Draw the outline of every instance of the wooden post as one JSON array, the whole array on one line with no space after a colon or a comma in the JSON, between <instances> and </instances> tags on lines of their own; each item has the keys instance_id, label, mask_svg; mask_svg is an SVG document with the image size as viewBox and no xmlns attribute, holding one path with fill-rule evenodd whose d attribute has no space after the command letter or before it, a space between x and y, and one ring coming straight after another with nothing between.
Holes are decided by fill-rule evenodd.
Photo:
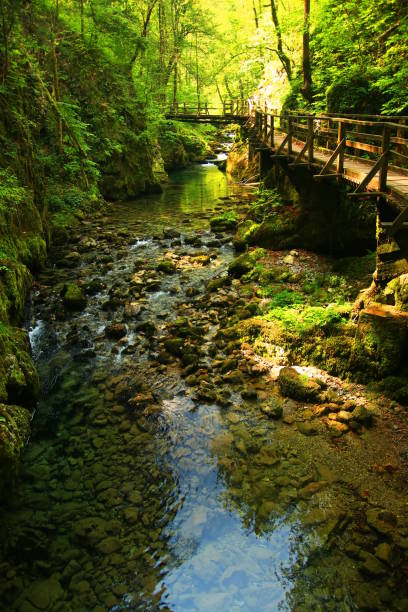
<instances>
[{"instance_id":1,"label":"wooden post","mask_svg":"<svg viewBox=\"0 0 408 612\"><path fill-rule=\"evenodd\" d=\"M274 145L274 117L271 113L270 118L270 145L273 149Z\"/></svg>"},{"instance_id":2,"label":"wooden post","mask_svg":"<svg viewBox=\"0 0 408 612\"><path fill-rule=\"evenodd\" d=\"M344 143L339 152L337 162L337 174L342 175L344 172L344 155L345 145ZM338 137L337 141L338 145L345 139L346 135L346 127L344 122L340 120L338 126Z\"/></svg>"},{"instance_id":3,"label":"wooden post","mask_svg":"<svg viewBox=\"0 0 408 612\"><path fill-rule=\"evenodd\" d=\"M186 103L185 101L183 105L184 110L184 114L187 114L187 110Z\"/></svg>"},{"instance_id":4,"label":"wooden post","mask_svg":"<svg viewBox=\"0 0 408 612\"><path fill-rule=\"evenodd\" d=\"M263 139L266 143L267 140L268 132L268 116L266 110L263 117L264 127L263 135Z\"/></svg>"},{"instance_id":5,"label":"wooden post","mask_svg":"<svg viewBox=\"0 0 408 612\"><path fill-rule=\"evenodd\" d=\"M175 111L176 117L179 113L178 103L176 100L175 105Z\"/></svg>"},{"instance_id":6,"label":"wooden post","mask_svg":"<svg viewBox=\"0 0 408 612\"><path fill-rule=\"evenodd\" d=\"M260 121L261 115L259 110L256 110L255 113L255 130L258 135L259 133L260 125Z\"/></svg>"},{"instance_id":7,"label":"wooden post","mask_svg":"<svg viewBox=\"0 0 408 612\"><path fill-rule=\"evenodd\" d=\"M292 154L292 118L289 114L288 119L288 155L291 156Z\"/></svg>"},{"instance_id":8,"label":"wooden post","mask_svg":"<svg viewBox=\"0 0 408 612\"><path fill-rule=\"evenodd\" d=\"M308 162L312 164L314 157L314 120L313 116L311 116L307 118L308 124Z\"/></svg>"},{"instance_id":9,"label":"wooden post","mask_svg":"<svg viewBox=\"0 0 408 612\"><path fill-rule=\"evenodd\" d=\"M225 117L226 113L226 102L224 98L222 105L223 103L223 114Z\"/></svg>"},{"instance_id":10,"label":"wooden post","mask_svg":"<svg viewBox=\"0 0 408 612\"><path fill-rule=\"evenodd\" d=\"M382 138L382 154L384 157L382 165L380 169L379 180L379 191L385 193L387 185L388 162L389 158L390 140L390 127L384 123Z\"/></svg>"},{"instance_id":11,"label":"wooden post","mask_svg":"<svg viewBox=\"0 0 408 612\"><path fill-rule=\"evenodd\" d=\"M208 102L205 102L205 114L208 115L209 115Z\"/></svg>"}]
</instances>

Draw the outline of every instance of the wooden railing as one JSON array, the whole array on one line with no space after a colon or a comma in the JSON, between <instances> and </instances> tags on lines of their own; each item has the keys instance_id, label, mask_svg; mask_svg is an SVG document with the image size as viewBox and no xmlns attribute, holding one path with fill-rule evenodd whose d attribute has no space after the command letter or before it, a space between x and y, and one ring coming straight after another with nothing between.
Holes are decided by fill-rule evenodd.
<instances>
[{"instance_id":1,"label":"wooden railing","mask_svg":"<svg viewBox=\"0 0 408 612\"><path fill-rule=\"evenodd\" d=\"M276 151L278 155L286 148L288 156L293 155L293 144L295 140L304 144L303 148L295 154L295 163L301 163L306 157L308 163L314 162L314 148L316 148L331 155L318 176L326 175L331 166L336 162L336 176L344 172L344 156L353 157L361 161L362 153L367 161L375 162L371 170L371 179L367 177L367 181L359 187L359 191L364 189L376 173L380 170L380 190L385 189L388 166L403 170L408 168L408 133L407 117L377 117L373 120L364 120L343 116L309 115L269 113L258 109L251 116L250 121L258 136L264 143L274 148L276 131L286 136L280 143Z\"/></svg>"},{"instance_id":2,"label":"wooden railing","mask_svg":"<svg viewBox=\"0 0 408 612\"><path fill-rule=\"evenodd\" d=\"M248 102L239 99L223 100L222 106L210 107L207 102L194 106L177 102L172 104L166 114L170 116L180 116L203 117L211 116L216 117L249 117L249 106Z\"/></svg>"}]
</instances>

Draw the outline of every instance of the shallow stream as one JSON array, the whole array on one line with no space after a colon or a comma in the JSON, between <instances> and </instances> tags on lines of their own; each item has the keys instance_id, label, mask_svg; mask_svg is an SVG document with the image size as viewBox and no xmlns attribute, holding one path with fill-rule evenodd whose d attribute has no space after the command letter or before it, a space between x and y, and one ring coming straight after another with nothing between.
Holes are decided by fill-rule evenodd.
<instances>
[{"instance_id":1,"label":"shallow stream","mask_svg":"<svg viewBox=\"0 0 408 612\"><path fill-rule=\"evenodd\" d=\"M235 378L226 365L214 374L213 360L227 357L215 343L216 332L231 303L240 299L238 282L209 295L205 289L207 281L223 272L234 255L229 235L212 235L207 218L225 202L246 201L245 190L229 186L226 177L211 163L174 173L164 193L114 207L85 223L66 246L55 248L49 257L52 264L40 277L33 298L30 338L42 381L42 397L34 419L32 439L26 451L15 498L1 519L3 557L0 563L0 609L35 610L180 610L408 610L406 571L401 554L408 546L405 497L390 473L380 479L368 469L381 453L374 432L342 446L324 438L307 436L285 423L272 421L244 389L249 380L261 395L275 392L272 381L247 365L243 354L232 355L243 374ZM60 295L65 283L79 281L86 290L88 305L80 312L65 311ZM170 336L184 335L184 365L163 348ZM157 265L165 256L176 264L172 274L157 271ZM198 373L193 354L198 356L201 385L192 387L187 380Z\"/></svg>"}]
</instances>

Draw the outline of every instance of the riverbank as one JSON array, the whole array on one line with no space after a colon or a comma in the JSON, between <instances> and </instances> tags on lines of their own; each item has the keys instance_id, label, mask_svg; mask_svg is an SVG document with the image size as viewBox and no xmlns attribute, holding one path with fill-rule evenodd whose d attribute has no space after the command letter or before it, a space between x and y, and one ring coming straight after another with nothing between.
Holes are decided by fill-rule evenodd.
<instances>
[{"instance_id":1,"label":"riverbank","mask_svg":"<svg viewBox=\"0 0 408 612\"><path fill-rule=\"evenodd\" d=\"M405 573L408 527L406 502L405 409L362 385L347 383L316 368L294 365L301 376L278 364L264 336L261 343L254 321L275 296L293 291L294 275L338 275L337 286L351 301L369 270L352 275L332 270L333 261L305 252L249 250L255 265L239 276L230 230L251 206L252 195L238 186L231 191L224 176L214 166L202 165L173 174L163 193L118 205L91 217L73 232L68 243L52 247L52 265L40 274L34 297L31 340L42 383L42 396L11 508L2 514L1 597L9 609L102 608L141 606L199 609L203 606L252 609L273 606L343 609L346 604L366 609L405 610L407 599ZM331 283L317 288L320 300L329 299ZM274 274L265 286L254 271ZM71 295L81 296L74 311L69 307Z\"/></svg>"}]
</instances>

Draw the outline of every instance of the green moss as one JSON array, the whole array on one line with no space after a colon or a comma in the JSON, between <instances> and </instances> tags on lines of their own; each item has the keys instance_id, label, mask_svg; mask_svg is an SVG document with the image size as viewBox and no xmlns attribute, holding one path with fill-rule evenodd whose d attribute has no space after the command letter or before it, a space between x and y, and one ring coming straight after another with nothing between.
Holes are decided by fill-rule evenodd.
<instances>
[{"instance_id":1,"label":"green moss","mask_svg":"<svg viewBox=\"0 0 408 612\"><path fill-rule=\"evenodd\" d=\"M73 310L79 310L83 309L86 305L87 299L83 290L80 286L74 283L69 283L64 286L62 293L63 300L64 304L68 309Z\"/></svg>"},{"instance_id":2,"label":"green moss","mask_svg":"<svg viewBox=\"0 0 408 612\"><path fill-rule=\"evenodd\" d=\"M321 386L315 381L304 375L300 374L293 368L285 367L280 371L278 379L279 386L282 393L284 395L299 401L313 401L317 400L321 391Z\"/></svg>"},{"instance_id":3,"label":"green moss","mask_svg":"<svg viewBox=\"0 0 408 612\"><path fill-rule=\"evenodd\" d=\"M232 261L229 266L228 271L229 276L236 278L240 278L244 275L250 273L256 265L257 261L263 258L265 254L264 249L258 248L251 251L241 255Z\"/></svg>"},{"instance_id":4,"label":"green moss","mask_svg":"<svg viewBox=\"0 0 408 612\"><path fill-rule=\"evenodd\" d=\"M157 266L157 270L165 273L166 274L174 274L176 271L176 266L174 262L172 260L168 259L163 259L158 262Z\"/></svg>"},{"instance_id":5,"label":"green moss","mask_svg":"<svg viewBox=\"0 0 408 612\"><path fill-rule=\"evenodd\" d=\"M16 403L31 407L34 405L38 398L39 390L39 382L38 375L31 357L28 335L26 331L18 328L7 326L3 324L0 327L0 401L6 403Z\"/></svg>"},{"instance_id":6,"label":"green moss","mask_svg":"<svg viewBox=\"0 0 408 612\"><path fill-rule=\"evenodd\" d=\"M325 307L321 306L302 306L295 308L290 308L282 306L272 306L265 318L268 320L275 320L280 322L284 329L297 331L301 333L310 332L318 328L331 328L337 323L349 318L351 310L351 305L330 305Z\"/></svg>"},{"instance_id":7,"label":"green moss","mask_svg":"<svg viewBox=\"0 0 408 612\"><path fill-rule=\"evenodd\" d=\"M215 216L210 219L210 224L212 231L218 232L231 231L236 230L238 223L237 215L236 212L231 210L225 212L220 215Z\"/></svg>"},{"instance_id":8,"label":"green moss","mask_svg":"<svg viewBox=\"0 0 408 612\"><path fill-rule=\"evenodd\" d=\"M186 125L181 122L169 121L163 121L158 124L158 140L160 147L162 157L164 161L164 167L167 171L172 169L185 167L192 161L202 161L211 154L211 149L209 143L215 135L216 129L212 126L202 126Z\"/></svg>"},{"instance_id":9,"label":"green moss","mask_svg":"<svg viewBox=\"0 0 408 612\"><path fill-rule=\"evenodd\" d=\"M13 405L7 405L0 403L0 471L1 475L0 482L0 500L6 499L11 487L14 483L17 474L19 458L30 433L30 425L31 415L29 411L21 406Z\"/></svg>"},{"instance_id":10,"label":"green moss","mask_svg":"<svg viewBox=\"0 0 408 612\"><path fill-rule=\"evenodd\" d=\"M361 311L350 361L350 368L356 379L362 382L367 382L371 380L384 378L396 372L405 359L407 332L405 321L392 317L377 316L369 311Z\"/></svg>"}]
</instances>

